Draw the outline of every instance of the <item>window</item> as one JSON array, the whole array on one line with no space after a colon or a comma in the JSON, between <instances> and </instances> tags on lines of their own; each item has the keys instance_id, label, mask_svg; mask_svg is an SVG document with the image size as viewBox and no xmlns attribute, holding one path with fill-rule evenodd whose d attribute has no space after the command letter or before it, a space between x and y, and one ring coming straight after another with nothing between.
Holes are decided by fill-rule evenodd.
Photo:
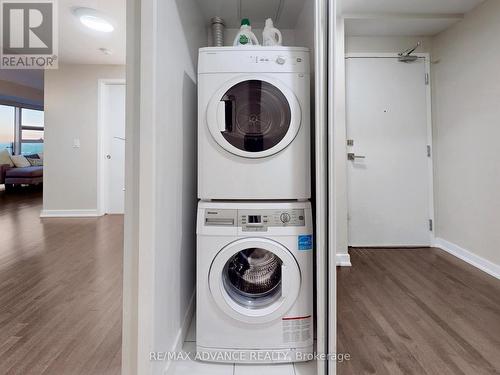
<instances>
[{"instance_id":1,"label":"window","mask_svg":"<svg viewBox=\"0 0 500 375\"><path fill-rule=\"evenodd\" d=\"M36 110L23 108L21 110L21 154L27 154L42 153L43 151L44 139L44 112L40 110Z\"/></svg>"},{"instance_id":2,"label":"window","mask_svg":"<svg viewBox=\"0 0 500 375\"><path fill-rule=\"evenodd\" d=\"M44 146L44 110L30 109L19 106L0 105L0 150L7 149L12 154L29 154L42 153Z\"/></svg>"},{"instance_id":3,"label":"window","mask_svg":"<svg viewBox=\"0 0 500 375\"><path fill-rule=\"evenodd\" d=\"M10 106L0 105L0 150L7 149L12 155L15 139L15 108Z\"/></svg>"}]
</instances>

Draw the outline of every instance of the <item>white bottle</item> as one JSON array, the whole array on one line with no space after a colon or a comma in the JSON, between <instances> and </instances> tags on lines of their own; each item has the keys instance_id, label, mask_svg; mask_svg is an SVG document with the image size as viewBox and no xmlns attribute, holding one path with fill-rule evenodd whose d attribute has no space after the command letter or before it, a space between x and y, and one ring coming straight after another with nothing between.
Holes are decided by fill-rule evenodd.
<instances>
[{"instance_id":1,"label":"white bottle","mask_svg":"<svg viewBox=\"0 0 500 375\"><path fill-rule=\"evenodd\" d=\"M265 27L263 30L263 46L271 46L282 45L282 37L281 33L278 29L274 27L273 22L271 18L267 18L265 22Z\"/></svg>"},{"instance_id":2,"label":"white bottle","mask_svg":"<svg viewBox=\"0 0 500 375\"><path fill-rule=\"evenodd\" d=\"M233 43L234 46L259 45L259 41L255 35L251 30L250 22L247 18L243 18L241 22L240 30L236 36Z\"/></svg>"}]
</instances>

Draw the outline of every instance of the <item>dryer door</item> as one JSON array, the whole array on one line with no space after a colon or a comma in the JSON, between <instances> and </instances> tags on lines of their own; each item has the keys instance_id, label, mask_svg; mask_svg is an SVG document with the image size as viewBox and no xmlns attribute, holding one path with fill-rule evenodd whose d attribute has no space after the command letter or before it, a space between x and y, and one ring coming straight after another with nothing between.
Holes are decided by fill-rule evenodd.
<instances>
[{"instance_id":1,"label":"dryer door","mask_svg":"<svg viewBox=\"0 0 500 375\"><path fill-rule=\"evenodd\" d=\"M259 238L247 238L230 243L217 254L212 263L209 274L209 287L214 301L222 311L234 319L247 323L264 323L278 319L287 313L296 301L300 291L301 283L301 273L295 257L282 245L272 240Z\"/></svg>"},{"instance_id":2,"label":"dryer door","mask_svg":"<svg viewBox=\"0 0 500 375\"><path fill-rule=\"evenodd\" d=\"M252 75L246 75L225 83L215 94L212 98L207 109L207 122L210 132L217 143L227 151L239 156L249 158L260 158L272 155L286 148L293 140L297 134L301 124L301 111L299 103L293 92L283 83L268 77Z\"/></svg>"}]
</instances>

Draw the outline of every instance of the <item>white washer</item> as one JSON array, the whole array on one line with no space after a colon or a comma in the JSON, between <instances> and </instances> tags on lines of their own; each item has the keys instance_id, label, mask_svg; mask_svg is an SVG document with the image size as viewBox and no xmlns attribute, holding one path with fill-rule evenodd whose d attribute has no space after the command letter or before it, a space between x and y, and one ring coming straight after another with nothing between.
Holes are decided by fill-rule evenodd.
<instances>
[{"instance_id":1,"label":"white washer","mask_svg":"<svg viewBox=\"0 0 500 375\"><path fill-rule=\"evenodd\" d=\"M251 202L243 203L199 202L197 225L197 351L200 359L210 361L249 363L294 362L307 360L313 349L313 235L311 206L309 202L297 202L265 203Z\"/></svg>"},{"instance_id":2,"label":"white washer","mask_svg":"<svg viewBox=\"0 0 500 375\"><path fill-rule=\"evenodd\" d=\"M287 47L225 47L215 48L200 48L198 67L198 197L203 200L257 200L274 199L305 200L311 197L310 176L310 102L309 53L307 48Z\"/></svg>"}]
</instances>

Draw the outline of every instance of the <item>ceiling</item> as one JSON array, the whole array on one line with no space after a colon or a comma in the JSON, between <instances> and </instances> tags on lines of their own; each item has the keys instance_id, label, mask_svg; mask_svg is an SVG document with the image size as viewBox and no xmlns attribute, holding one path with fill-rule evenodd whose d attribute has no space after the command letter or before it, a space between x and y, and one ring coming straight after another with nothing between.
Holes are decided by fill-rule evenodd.
<instances>
[{"instance_id":1,"label":"ceiling","mask_svg":"<svg viewBox=\"0 0 500 375\"><path fill-rule=\"evenodd\" d=\"M61 63L97 64L125 64L126 28L126 0L59 0L59 54ZM463 15L484 1L480 0L342 0L342 11L346 19L346 35L392 36L413 35L423 36L437 34L461 19ZM284 28L294 28L304 4L304 0L197 0L208 24L211 17L219 16L224 19L228 28L239 28L241 18L245 17L249 18L254 28L262 28L266 18L273 18L277 27ZM112 19L115 27L112 33L100 33L84 27L72 13L72 7L88 7L96 9ZM112 55L106 55L98 49L105 48L112 51Z\"/></svg>"},{"instance_id":2,"label":"ceiling","mask_svg":"<svg viewBox=\"0 0 500 375\"><path fill-rule=\"evenodd\" d=\"M126 0L59 0L59 63L86 64L125 64L126 28ZM102 33L93 31L83 26L70 10L74 7L88 7L98 10L113 20L115 30L110 33ZM43 90L44 84L44 70L20 70L0 69L0 81L6 81L33 88ZM112 50L112 55L106 55L98 49L105 48Z\"/></svg>"},{"instance_id":3,"label":"ceiling","mask_svg":"<svg viewBox=\"0 0 500 375\"><path fill-rule=\"evenodd\" d=\"M342 11L345 13L446 13L467 13L485 0L342 0Z\"/></svg>"},{"instance_id":4,"label":"ceiling","mask_svg":"<svg viewBox=\"0 0 500 375\"><path fill-rule=\"evenodd\" d=\"M486 0L357 0L342 0L341 6L346 26L346 35L351 36L433 36L443 31L462 19L465 14Z\"/></svg>"},{"instance_id":5,"label":"ceiling","mask_svg":"<svg viewBox=\"0 0 500 375\"><path fill-rule=\"evenodd\" d=\"M59 63L92 64L125 64L126 36L126 0L59 0ZM91 30L82 25L79 21L72 13L72 7L87 7L95 9L102 13L111 19L115 28L113 32L109 33L104 33ZM106 55L98 49L104 48L112 50L112 55Z\"/></svg>"},{"instance_id":6,"label":"ceiling","mask_svg":"<svg viewBox=\"0 0 500 375\"><path fill-rule=\"evenodd\" d=\"M253 28L262 28L266 18L272 18L276 27L284 29L295 28L298 17L304 6L304 0L213 0L209 1L205 0L196 0L200 7L208 25L212 17L218 16L224 19L227 28L239 28L240 24L241 18L249 18Z\"/></svg>"}]
</instances>

